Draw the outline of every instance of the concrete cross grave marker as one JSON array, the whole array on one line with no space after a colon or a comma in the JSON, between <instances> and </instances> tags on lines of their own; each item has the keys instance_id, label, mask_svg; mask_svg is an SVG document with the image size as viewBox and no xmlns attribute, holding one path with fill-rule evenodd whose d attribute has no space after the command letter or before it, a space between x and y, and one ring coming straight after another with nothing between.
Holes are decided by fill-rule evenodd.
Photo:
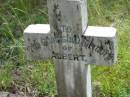
<instances>
[{"instance_id":1,"label":"concrete cross grave marker","mask_svg":"<svg viewBox=\"0 0 130 97\"><path fill-rule=\"evenodd\" d=\"M92 97L91 80L91 74L90 65L88 64L105 65L109 65L109 66L115 63L116 61L117 54L116 53L116 29L112 27L102 27L90 26L86 25L88 24L86 0L49 0L47 1L48 5L49 21L50 25L46 24L33 24L27 27L24 32L24 36L26 48L26 53L28 61L29 60L40 60L53 59L55 64L55 69L57 84L58 93L58 97Z\"/></svg>"}]
</instances>

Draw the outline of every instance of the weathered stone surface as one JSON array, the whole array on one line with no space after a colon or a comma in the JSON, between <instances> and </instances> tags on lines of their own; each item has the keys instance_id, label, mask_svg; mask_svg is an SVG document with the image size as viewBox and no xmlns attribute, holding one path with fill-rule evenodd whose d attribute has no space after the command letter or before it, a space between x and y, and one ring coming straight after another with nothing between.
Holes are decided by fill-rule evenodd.
<instances>
[{"instance_id":1,"label":"weathered stone surface","mask_svg":"<svg viewBox=\"0 0 130 97\"><path fill-rule=\"evenodd\" d=\"M88 61L86 63L90 64L103 65L110 65L114 64L117 60L117 55L116 50L117 50L116 46L117 44L116 42L117 38L116 29L112 27L103 27L89 26L85 33L82 37L82 41L81 46L82 46L83 54L85 54L85 55L84 59Z\"/></svg>"},{"instance_id":2,"label":"weathered stone surface","mask_svg":"<svg viewBox=\"0 0 130 97\"><path fill-rule=\"evenodd\" d=\"M39 24L41 25L37 25L29 26L25 31L25 39L27 58L30 60L35 60L46 59L51 58L55 60L59 60L63 61L64 60L65 62L70 61L70 63L75 62L73 63L77 63L79 62L83 64L88 64L107 65L111 65L116 62L117 59L115 58L117 57L116 50L116 29L112 27L101 27L89 26L84 35L80 36L83 38L79 38L81 37L77 35L69 37L69 36L60 38L56 38L52 36L49 32L50 32L49 25L44 26L46 25ZM41 29L41 31L36 30L38 29ZM43 34L40 32L44 32ZM35 31L34 29L35 27ZM60 46L59 44L60 42Z\"/></svg>"},{"instance_id":3,"label":"weathered stone surface","mask_svg":"<svg viewBox=\"0 0 130 97\"><path fill-rule=\"evenodd\" d=\"M50 31L50 26L46 24L33 24L29 26L25 29L24 34L25 45L26 51L26 55L28 60L45 60L51 57L50 46L51 45L49 45L47 40L48 40L50 36L51 38Z\"/></svg>"},{"instance_id":4,"label":"weathered stone surface","mask_svg":"<svg viewBox=\"0 0 130 97\"><path fill-rule=\"evenodd\" d=\"M88 66L84 64L82 64L82 61L79 61L79 57L82 58L80 48L81 48L78 40L77 41L78 38L81 39L81 35L84 33L87 28L87 15L86 4L85 0L48 0L49 18L50 25L51 29L51 32L53 36L56 40L58 39L58 41L56 41L52 44L52 59L54 60L55 66L56 77L57 81L58 97L89 97L91 96L87 96L87 92L86 91L90 90L91 92L91 88L87 89L87 86Z\"/></svg>"},{"instance_id":5,"label":"weathered stone surface","mask_svg":"<svg viewBox=\"0 0 130 97\"><path fill-rule=\"evenodd\" d=\"M48 0L48 9L49 17L49 21L51 28L51 32L57 35L61 35L62 33L62 35L66 33L81 34L84 33L84 32L87 28L88 19L87 14L87 8L86 4L87 4L86 0ZM63 33L64 31L65 33Z\"/></svg>"},{"instance_id":6,"label":"weathered stone surface","mask_svg":"<svg viewBox=\"0 0 130 97\"><path fill-rule=\"evenodd\" d=\"M71 64L69 61L65 63L62 62L64 61L59 61L59 64L56 64L55 68L56 72L57 85L58 91L58 97L92 97L91 94L92 94L91 91L91 76L90 67L88 65L80 64L81 63L77 64L79 63L76 64L72 62Z\"/></svg>"}]
</instances>

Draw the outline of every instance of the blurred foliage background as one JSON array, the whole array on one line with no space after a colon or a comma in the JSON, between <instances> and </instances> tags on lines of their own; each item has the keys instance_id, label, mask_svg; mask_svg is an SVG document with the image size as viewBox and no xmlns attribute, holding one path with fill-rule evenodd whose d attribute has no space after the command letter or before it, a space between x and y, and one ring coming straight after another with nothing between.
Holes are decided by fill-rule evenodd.
<instances>
[{"instance_id":1,"label":"blurred foliage background","mask_svg":"<svg viewBox=\"0 0 130 97\"><path fill-rule=\"evenodd\" d=\"M52 97L56 96L56 85L54 71L54 66L52 61L40 62L26 62L25 56L23 34L24 29L30 24L43 23L48 23L48 15L47 11L46 0L0 0L0 91L8 91L14 93L19 93L23 95L27 95L31 97L42 97L47 96ZM92 65L93 89L94 92L93 97L130 97L130 59L130 0L88 0L89 25L106 26L113 26L117 28L118 36L118 63L111 67L107 67L99 66L101 67L93 66Z\"/></svg>"}]
</instances>

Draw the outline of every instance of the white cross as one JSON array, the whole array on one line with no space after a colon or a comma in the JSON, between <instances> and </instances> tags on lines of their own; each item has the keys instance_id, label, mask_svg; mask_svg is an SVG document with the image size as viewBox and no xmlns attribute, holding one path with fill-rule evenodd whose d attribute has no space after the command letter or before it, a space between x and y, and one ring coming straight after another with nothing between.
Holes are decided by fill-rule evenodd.
<instances>
[{"instance_id":1,"label":"white cross","mask_svg":"<svg viewBox=\"0 0 130 97\"><path fill-rule=\"evenodd\" d=\"M58 97L92 97L91 80L91 74L90 65L88 64L105 65L111 65L115 63L116 61L117 56L116 49L116 29L112 27L105 27L87 26L88 21L87 18L86 0L48 0L48 7L49 19L50 25L46 24L33 24L27 27L24 32L25 43L26 47L26 51L27 59L30 60L40 60L53 59L55 64L55 69L57 84L58 93Z\"/></svg>"}]
</instances>

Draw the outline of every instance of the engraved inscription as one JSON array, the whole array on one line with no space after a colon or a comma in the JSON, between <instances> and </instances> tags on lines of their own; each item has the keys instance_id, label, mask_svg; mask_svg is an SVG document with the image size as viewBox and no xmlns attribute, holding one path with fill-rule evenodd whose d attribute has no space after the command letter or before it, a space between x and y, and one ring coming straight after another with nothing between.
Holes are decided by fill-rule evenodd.
<instances>
[{"instance_id":1,"label":"engraved inscription","mask_svg":"<svg viewBox=\"0 0 130 97\"><path fill-rule=\"evenodd\" d=\"M27 50L30 52L33 52L41 49L41 46L37 39L33 39L32 42L30 38L28 38L28 42L31 44L27 46Z\"/></svg>"},{"instance_id":2,"label":"engraved inscription","mask_svg":"<svg viewBox=\"0 0 130 97\"><path fill-rule=\"evenodd\" d=\"M76 61L87 61L85 59L85 55L81 55L71 54L60 54L53 51L52 54L52 58L57 59L69 60Z\"/></svg>"},{"instance_id":3,"label":"engraved inscription","mask_svg":"<svg viewBox=\"0 0 130 97\"><path fill-rule=\"evenodd\" d=\"M83 47L85 47L86 50L89 51L89 56L92 57L93 53L95 53L103 57L105 61L109 61L110 60L114 61L114 51L113 53L114 46L113 42L109 40L105 40L97 39L93 37L86 37L82 36L83 41L81 42L83 43L81 43Z\"/></svg>"},{"instance_id":4,"label":"engraved inscription","mask_svg":"<svg viewBox=\"0 0 130 97\"><path fill-rule=\"evenodd\" d=\"M103 57L105 61L112 61L113 63L114 59L114 51L113 53L114 46L113 42L108 39L106 40L107 39L102 40L99 38L94 37L90 37L82 36L82 39L80 39L80 37L81 36L73 34L75 35L71 36L64 36L61 38L49 37L47 36L43 38L42 35L39 40L39 42L37 38L36 40L35 38L31 40L30 38L27 39L30 45L28 45L27 50L29 52L34 53L36 51L41 50L41 47L46 47L46 48L50 45L57 43L64 43L68 44L71 43L71 45L61 45L61 49L63 49L63 51L67 51L68 52L72 50L73 49L73 45L80 44L81 47L76 48L75 46L76 51L78 51L78 48L82 48L79 50L84 53L83 54L81 53L82 54L75 52L71 52L67 54L62 53L58 52L51 51L52 50L48 48L48 51L49 49L52 53L52 58L55 59L61 59L77 61L85 61L85 63L88 57L93 58L95 53L96 55L101 56L102 56L102 59ZM91 59L94 61L95 63L95 59ZM87 54L87 55L85 54L86 52Z\"/></svg>"}]
</instances>

